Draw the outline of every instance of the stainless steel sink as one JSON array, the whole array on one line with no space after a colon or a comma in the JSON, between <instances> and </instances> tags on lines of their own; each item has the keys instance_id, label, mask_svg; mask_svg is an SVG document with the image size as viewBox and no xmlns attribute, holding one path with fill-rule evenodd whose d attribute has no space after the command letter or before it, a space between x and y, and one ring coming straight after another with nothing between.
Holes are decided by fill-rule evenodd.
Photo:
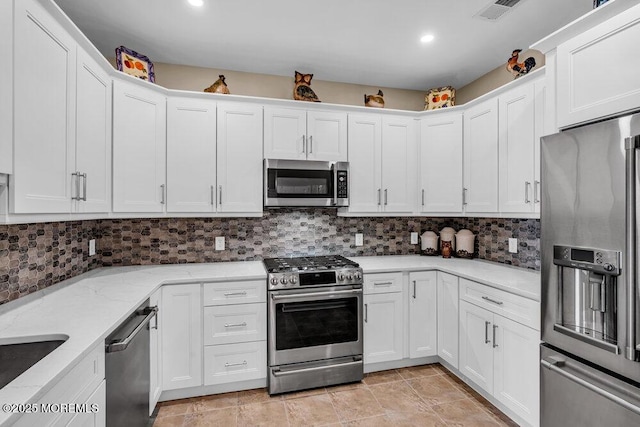
<instances>
[{"instance_id":1,"label":"stainless steel sink","mask_svg":"<svg viewBox=\"0 0 640 427\"><path fill-rule=\"evenodd\" d=\"M11 338L0 340L0 381L0 387L1 389L35 364L53 351L67 340L69 336L63 335L54 335L50 336L28 337Z\"/></svg>"}]
</instances>

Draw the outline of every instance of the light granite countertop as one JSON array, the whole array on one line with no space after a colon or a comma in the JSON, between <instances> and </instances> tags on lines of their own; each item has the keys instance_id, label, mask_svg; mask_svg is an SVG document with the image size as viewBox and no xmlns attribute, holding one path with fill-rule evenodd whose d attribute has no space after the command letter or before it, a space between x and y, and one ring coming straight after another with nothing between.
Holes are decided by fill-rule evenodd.
<instances>
[{"instance_id":1,"label":"light granite countertop","mask_svg":"<svg viewBox=\"0 0 640 427\"><path fill-rule=\"evenodd\" d=\"M155 291L165 284L196 283L241 280L264 280L266 289L266 272L261 261L100 268L84 274L4 306L0 307L0 344L38 340L44 336L69 336L67 341L24 373L0 390L0 404L35 402L97 345L104 342L105 338ZM416 256L392 256L348 257L360 264L365 272L436 270L446 272L505 290L539 301L540 297L540 273L483 261ZM20 415L0 412L0 425L12 423Z\"/></svg>"}]
</instances>

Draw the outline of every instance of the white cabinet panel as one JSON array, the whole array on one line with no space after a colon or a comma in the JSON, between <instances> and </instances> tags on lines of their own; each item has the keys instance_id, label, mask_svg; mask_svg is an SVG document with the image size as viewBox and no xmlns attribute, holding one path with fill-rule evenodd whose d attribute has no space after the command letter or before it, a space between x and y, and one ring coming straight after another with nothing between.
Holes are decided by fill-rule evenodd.
<instances>
[{"instance_id":1,"label":"white cabinet panel","mask_svg":"<svg viewBox=\"0 0 640 427\"><path fill-rule=\"evenodd\" d=\"M266 341L260 341L256 342L252 342L210 346L205 347L204 352L204 385L213 385L266 378L267 357L266 354Z\"/></svg>"},{"instance_id":2,"label":"white cabinet panel","mask_svg":"<svg viewBox=\"0 0 640 427\"><path fill-rule=\"evenodd\" d=\"M437 272L438 285L437 292L437 322L438 328L437 333L438 355L456 369L458 368L458 357L459 317L458 313L459 303L459 296L458 277L447 273Z\"/></svg>"},{"instance_id":3,"label":"white cabinet panel","mask_svg":"<svg viewBox=\"0 0 640 427\"><path fill-rule=\"evenodd\" d=\"M162 328L160 320L160 314L156 312L156 316L150 326L150 376L149 415L152 414L159 399L162 391L162 335L160 332ZM162 289L158 289L149 299L149 305L158 307L161 313L163 309L162 304Z\"/></svg>"},{"instance_id":4,"label":"white cabinet panel","mask_svg":"<svg viewBox=\"0 0 640 427\"><path fill-rule=\"evenodd\" d=\"M66 31L34 0L16 1L15 20L15 37L14 56L15 64L20 64L19 71L14 76L14 177L10 180L12 198L11 211L15 213L66 213L71 211L72 176L74 164L76 53L76 43Z\"/></svg>"},{"instance_id":5,"label":"white cabinet panel","mask_svg":"<svg viewBox=\"0 0 640 427\"><path fill-rule=\"evenodd\" d=\"M488 392L493 394L493 342L492 338L493 328L493 314L486 310L464 301L460 301L460 343L459 368L461 372L479 386Z\"/></svg>"},{"instance_id":6,"label":"white cabinet panel","mask_svg":"<svg viewBox=\"0 0 640 427\"><path fill-rule=\"evenodd\" d=\"M410 212L414 210L415 199L416 165L416 148L415 121L411 118L384 116L382 122L382 199L382 203L385 212Z\"/></svg>"},{"instance_id":7,"label":"white cabinet panel","mask_svg":"<svg viewBox=\"0 0 640 427\"><path fill-rule=\"evenodd\" d=\"M106 426L106 413L104 409L106 406L106 380L103 380L94 392L84 403L88 409L84 412L80 412L75 415L67 425L67 427L102 427Z\"/></svg>"},{"instance_id":8,"label":"white cabinet panel","mask_svg":"<svg viewBox=\"0 0 640 427\"><path fill-rule=\"evenodd\" d=\"M379 115L350 114L348 127L350 175L350 205L349 210L355 212L378 212L381 208L381 178L382 170L381 155L382 133L381 129L382 123Z\"/></svg>"},{"instance_id":9,"label":"white cabinet panel","mask_svg":"<svg viewBox=\"0 0 640 427\"><path fill-rule=\"evenodd\" d=\"M214 306L204 307L204 345L226 344L253 341L266 340L266 326L267 322L266 313L266 303L257 303L253 304L245 304Z\"/></svg>"},{"instance_id":10,"label":"white cabinet panel","mask_svg":"<svg viewBox=\"0 0 640 427\"><path fill-rule=\"evenodd\" d=\"M163 212L166 199L166 184L165 180L166 164L166 101L164 96L149 88L122 80L114 80L113 148L113 212Z\"/></svg>"},{"instance_id":11,"label":"white cabinet panel","mask_svg":"<svg viewBox=\"0 0 640 427\"><path fill-rule=\"evenodd\" d=\"M472 107L464 112L464 187L465 191L464 202L465 213L498 212L498 99L494 98Z\"/></svg>"},{"instance_id":12,"label":"white cabinet panel","mask_svg":"<svg viewBox=\"0 0 640 427\"><path fill-rule=\"evenodd\" d=\"M307 157L309 160L330 161L347 161L348 157L347 146L347 113L319 111L307 111L307 126L308 150Z\"/></svg>"},{"instance_id":13,"label":"white cabinet panel","mask_svg":"<svg viewBox=\"0 0 640 427\"><path fill-rule=\"evenodd\" d=\"M3 94L0 98L0 174L11 174L13 170L13 87L13 58L14 42L13 1L2 1L0 4L0 57L3 58L3 65L0 69L0 93Z\"/></svg>"},{"instance_id":14,"label":"white cabinet panel","mask_svg":"<svg viewBox=\"0 0 640 427\"><path fill-rule=\"evenodd\" d=\"M306 138L306 111L301 109L264 107L264 156L268 159L305 159L307 146Z\"/></svg>"},{"instance_id":15,"label":"white cabinet panel","mask_svg":"<svg viewBox=\"0 0 640 427\"><path fill-rule=\"evenodd\" d=\"M187 98L170 97L167 101L167 212L214 212L216 207L216 103L212 101Z\"/></svg>"},{"instance_id":16,"label":"white cabinet panel","mask_svg":"<svg viewBox=\"0 0 640 427\"><path fill-rule=\"evenodd\" d=\"M368 364L403 359L403 295L400 291L395 293L388 293L364 295L364 363Z\"/></svg>"},{"instance_id":17,"label":"white cabinet panel","mask_svg":"<svg viewBox=\"0 0 640 427\"><path fill-rule=\"evenodd\" d=\"M262 212L263 204L263 157L262 153L263 139L263 119L261 106L231 103L218 103L217 156L218 182L218 212L257 213Z\"/></svg>"},{"instance_id":18,"label":"white cabinet panel","mask_svg":"<svg viewBox=\"0 0 640 427\"><path fill-rule=\"evenodd\" d=\"M432 356L437 355L437 274L434 270L427 272L422 272L410 273L409 278L409 343L410 357L414 358Z\"/></svg>"},{"instance_id":19,"label":"white cabinet panel","mask_svg":"<svg viewBox=\"0 0 640 427\"><path fill-rule=\"evenodd\" d=\"M266 302L266 286L264 280L249 280L245 281L222 282L204 283L204 297L203 306L218 305L228 305L243 304L261 302Z\"/></svg>"},{"instance_id":20,"label":"white cabinet panel","mask_svg":"<svg viewBox=\"0 0 640 427\"><path fill-rule=\"evenodd\" d=\"M202 385L202 360L203 354L201 284L188 284L186 285L169 285L162 288L161 337L163 343L162 360L162 372L163 390L169 390Z\"/></svg>"},{"instance_id":21,"label":"white cabinet panel","mask_svg":"<svg viewBox=\"0 0 640 427\"><path fill-rule=\"evenodd\" d=\"M463 163L463 113L452 113L433 117L423 118L421 122L420 147L420 212L435 212L462 213Z\"/></svg>"},{"instance_id":22,"label":"white cabinet panel","mask_svg":"<svg viewBox=\"0 0 640 427\"><path fill-rule=\"evenodd\" d=\"M398 272L393 272L389 273L383 273L365 274L364 277L363 292L366 294L400 292L402 291L402 273Z\"/></svg>"}]
</instances>

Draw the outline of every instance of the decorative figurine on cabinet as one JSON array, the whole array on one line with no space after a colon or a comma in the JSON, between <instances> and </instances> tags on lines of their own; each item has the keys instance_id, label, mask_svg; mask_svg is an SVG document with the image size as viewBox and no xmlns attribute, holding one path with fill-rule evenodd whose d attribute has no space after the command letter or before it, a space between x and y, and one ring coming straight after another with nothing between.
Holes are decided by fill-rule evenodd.
<instances>
[{"instance_id":1,"label":"decorative figurine on cabinet","mask_svg":"<svg viewBox=\"0 0 640 427\"><path fill-rule=\"evenodd\" d=\"M535 58L529 57L523 62L518 63L519 55L522 49L517 49L512 52L510 59L509 57L506 67L508 71L512 73L515 76L514 79L528 73L532 69L536 66Z\"/></svg>"},{"instance_id":2,"label":"decorative figurine on cabinet","mask_svg":"<svg viewBox=\"0 0 640 427\"><path fill-rule=\"evenodd\" d=\"M204 88L204 92L212 93L229 94L230 94L230 92L227 85L225 81L225 76L223 75L219 75L219 79L215 81L212 85L205 89Z\"/></svg>"},{"instance_id":3,"label":"decorative figurine on cabinet","mask_svg":"<svg viewBox=\"0 0 640 427\"><path fill-rule=\"evenodd\" d=\"M364 95L364 103L366 107L369 107L384 108L385 103L384 98L383 92L379 89L377 95Z\"/></svg>"},{"instance_id":4,"label":"decorative figurine on cabinet","mask_svg":"<svg viewBox=\"0 0 640 427\"><path fill-rule=\"evenodd\" d=\"M318 98L314 91L310 88L310 84L314 74L302 74L295 70L295 76L294 99L295 100L314 102L321 102Z\"/></svg>"}]
</instances>

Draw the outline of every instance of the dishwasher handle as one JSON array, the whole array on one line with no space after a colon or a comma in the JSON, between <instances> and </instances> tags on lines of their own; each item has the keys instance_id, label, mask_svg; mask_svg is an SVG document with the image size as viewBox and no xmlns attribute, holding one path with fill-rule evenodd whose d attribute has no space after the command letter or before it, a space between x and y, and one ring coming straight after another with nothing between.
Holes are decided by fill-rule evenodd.
<instances>
[{"instance_id":1,"label":"dishwasher handle","mask_svg":"<svg viewBox=\"0 0 640 427\"><path fill-rule=\"evenodd\" d=\"M111 342L105 345L105 352L110 353L117 352L125 350L140 331L149 323L151 319L157 315L158 307L154 306L152 307L148 307L143 309L138 312L139 315L145 315L144 319L140 322L132 332L124 339L120 341Z\"/></svg>"}]
</instances>

